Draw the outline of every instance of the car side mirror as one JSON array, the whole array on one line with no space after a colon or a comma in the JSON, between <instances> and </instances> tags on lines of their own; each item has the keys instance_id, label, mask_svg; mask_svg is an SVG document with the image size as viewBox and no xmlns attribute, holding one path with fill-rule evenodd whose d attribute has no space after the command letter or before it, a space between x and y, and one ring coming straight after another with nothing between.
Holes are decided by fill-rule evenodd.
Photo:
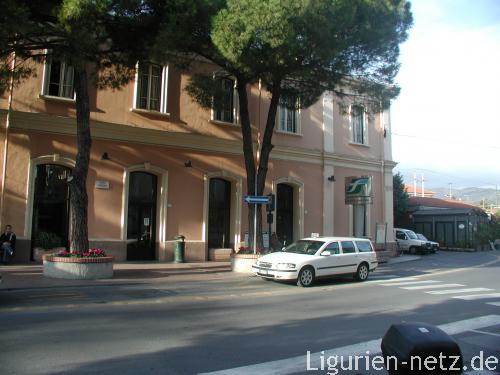
<instances>
[{"instance_id":1,"label":"car side mirror","mask_svg":"<svg viewBox=\"0 0 500 375\"><path fill-rule=\"evenodd\" d=\"M331 252L329 251L323 251L321 254L321 256L331 256Z\"/></svg>"}]
</instances>

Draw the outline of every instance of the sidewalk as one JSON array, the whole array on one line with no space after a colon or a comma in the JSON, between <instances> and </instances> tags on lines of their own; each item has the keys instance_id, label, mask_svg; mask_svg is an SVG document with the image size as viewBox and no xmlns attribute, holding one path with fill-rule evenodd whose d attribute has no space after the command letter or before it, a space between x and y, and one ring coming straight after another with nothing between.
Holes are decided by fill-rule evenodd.
<instances>
[{"instance_id":1,"label":"sidewalk","mask_svg":"<svg viewBox=\"0 0 500 375\"><path fill-rule=\"evenodd\" d=\"M163 281L167 278L184 279L198 279L203 276L224 273L229 273L231 269L229 262L173 263L145 262L124 262L114 264L114 276L112 279L92 280L77 280L55 279L47 278L43 276L43 267L41 264L0 266L0 271L2 278L2 282L0 285L0 290L65 287L84 286L100 286L134 284L151 283L158 281Z\"/></svg>"}]
</instances>

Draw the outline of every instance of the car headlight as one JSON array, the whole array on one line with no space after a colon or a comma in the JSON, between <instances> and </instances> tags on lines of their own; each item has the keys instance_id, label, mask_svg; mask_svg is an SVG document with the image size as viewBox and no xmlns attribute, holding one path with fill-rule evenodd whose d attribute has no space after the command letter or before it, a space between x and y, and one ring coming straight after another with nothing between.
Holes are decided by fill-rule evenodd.
<instances>
[{"instance_id":1,"label":"car headlight","mask_svg":"<svg viewBox=\"0 0 500 375\"><path fill-rule=\"evenodd\" d=\"M276 266L276 268L281 269L295 269L296 267L296 265L292 263L278 263Z\"/></svg>"}]
</instances>

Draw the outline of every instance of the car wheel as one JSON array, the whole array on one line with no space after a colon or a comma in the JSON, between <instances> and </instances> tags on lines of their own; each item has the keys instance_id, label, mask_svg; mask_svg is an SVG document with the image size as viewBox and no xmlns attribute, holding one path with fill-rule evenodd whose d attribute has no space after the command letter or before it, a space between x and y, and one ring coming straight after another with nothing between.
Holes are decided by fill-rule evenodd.
<instances>
[{"instance_id":1,"label":"car wheel","mask_svg":"<svg viewBox=\"0 0 500 375\"><path fill-rule=\"evenodd\" d=\"M308 265L300 270L297 280L297 285L303 287L308 287L312 285L314 281L315 277L314 269Z\"/></svg>"},{"instance_id":2,"label":"car wheel","mask_svg":"<svg viewBox=\"0 0 500 375\"><path fill-rule=\"evenodd\" d=\"M359 265L356 273L356 279L359 281L363 281L367 280L369 273L369 269L367 264L365 263L363 263Z\"/></svg>"}]
</instances>

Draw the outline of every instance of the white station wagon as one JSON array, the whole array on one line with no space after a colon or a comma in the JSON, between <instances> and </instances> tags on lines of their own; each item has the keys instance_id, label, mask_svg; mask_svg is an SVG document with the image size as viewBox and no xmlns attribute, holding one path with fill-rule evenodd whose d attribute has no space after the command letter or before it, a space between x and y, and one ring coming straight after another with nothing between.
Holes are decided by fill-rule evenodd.
<instances>
[{"instance_id":1,"label":"white station wagon","mask_svg":"<svg viewBox=\"0 0 500 375\"><path fill-rule=\"evenodd\" d=\"M268 280L296 280L299 286L307 287L313 284L316 278L327 277L336 275L351 274L355 276L357 280L364 281L368 278L369 272L375 270L378 264L372 243L368 239L362 238L338 237L317 237L302 239L288 246L282 251L273 253L260 257L252 267L254 274Z\"/></svg>"}]
</instances>

